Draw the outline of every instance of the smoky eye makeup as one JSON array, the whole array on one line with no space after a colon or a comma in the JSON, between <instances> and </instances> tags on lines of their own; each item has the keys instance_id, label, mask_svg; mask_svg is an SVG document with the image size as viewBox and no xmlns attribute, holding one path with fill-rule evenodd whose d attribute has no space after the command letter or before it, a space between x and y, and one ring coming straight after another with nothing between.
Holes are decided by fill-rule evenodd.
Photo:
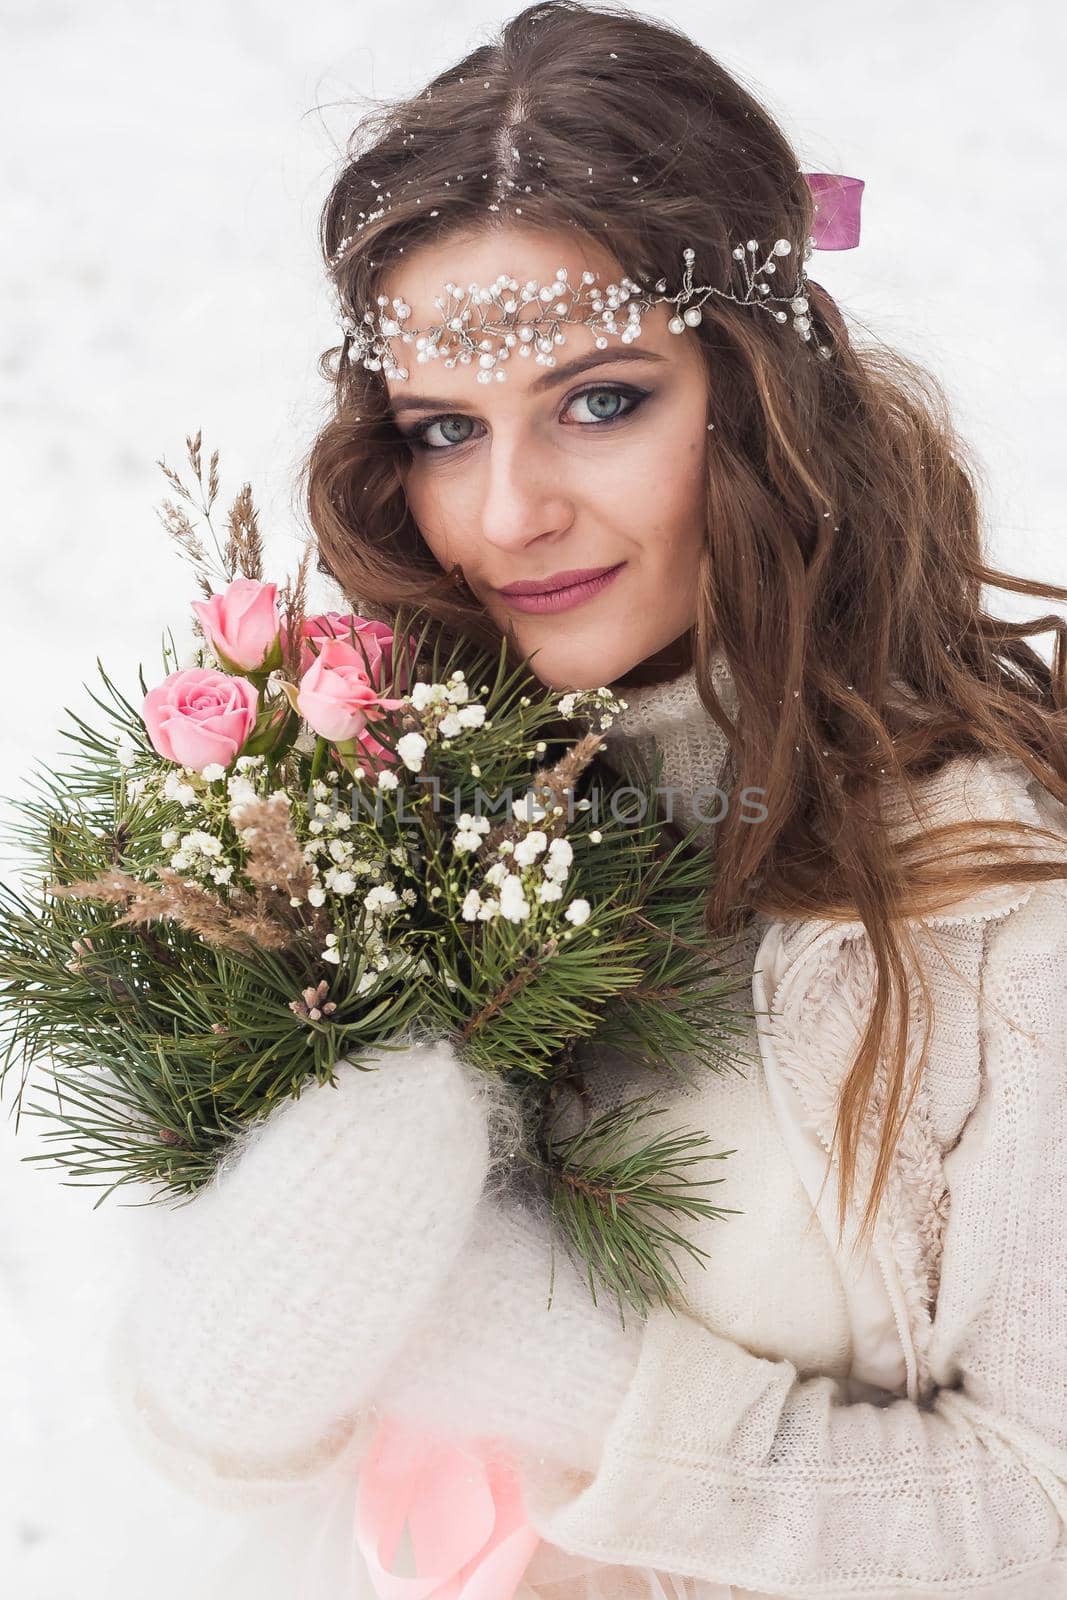
<instances>
[{"instance_id":1,"label":"smoky eye makeup","mask_svg":"<svg viewBox=\"0 0 1067 1600\"><path fill-rule=\"evenodd\" d=\"M606 432L633 417L653 394L652 390L626 383L602 382L588 384L568 397L561 410L565 414L580 401L594 395L609 394L619 397L626 406L611 416L564 424L597 432ZM456 421L475 421L467 414L459 411L438 413L405 430L398 429L405 444L409 445L414 453L425 456L448 456L458 452L477 437L476 433L469 434L466 438L439 443L428 441L427 434L444 423Z\"/></svg>"}]
</instances>

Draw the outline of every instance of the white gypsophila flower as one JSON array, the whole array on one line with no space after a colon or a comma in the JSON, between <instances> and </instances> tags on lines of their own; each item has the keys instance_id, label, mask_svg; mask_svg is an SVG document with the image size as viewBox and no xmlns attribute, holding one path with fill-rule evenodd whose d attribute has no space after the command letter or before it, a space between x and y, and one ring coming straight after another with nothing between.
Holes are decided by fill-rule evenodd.
<instances>
[{"instance_id":1,"label":"white gypsophila flower","mask_svg":"<svg viewBox=\"0 0 1067 1600\"><path fill-rule=\"evenodd\" d=\"M178 830L172 828L164 830L161 836L161 844L164 849L172 850L177 846L179 838L179 834Z\"/></svg>"},{"instance_id":2,"label":"white gypsophila flower","mask_svg":"<svg viewBox=\"0 0 1067 1600\"><path fill-rule=\"evenodd\" d=\"M481 844L481 836L473 831L459 828L453 837L453 850L461 854L478 850Z\"/></svg>"},{"instance_id":3,"label":"white gypsophila flower","mask_svg":"<svg viewBox=\"0 0 1067 1600\"><path fill-rule=\"evenodd\" d=\"M461 905L461 916L466 920L472 921L476 919L482 904L481 897L476 889L471 888L468 892Z\"/></svg>"},{"instance_id":4,"label":"white gypsophila flower","mask_svg":"<svg viewBox=\"0 0 1067 1600\"><path fill-rule=\"evenodd\" d=\"M588 836L591 842L595 844L602 842L603 834L598 828L590 831Z\"/></svg>"},{"instance_id":5,"label":"white gypsophila flower","mask_svg":"<svg viewBox=\"0 0 1067 1600\"><path fill-rule=\"evenodd\" d=\"M486 882L498 887L502 881L510 873L507 864L498 860L486 870L484 877Z\"/></svg>"},{"instance_id":6,"label":"white gypsophila flower","mask_svg":"<svg viewBox=\"0 0 1067 1600\"><path fill-rule=\"evenodd\" d=\"M324 877L328 888L339 895L345 895L350 894L355 890L356 882L352 874L345 870L329 870Z\"/></svg>"},{"instance_id":7,"label":"white gypsophila flower","mask_svg":"<svg viewBox=\"0 0 1067 1600\"><path fill-rule=\"evenodd\" d=\"M336 964L340 964L340 954L335 948L326 948L321 953L321 959Z\"/></svg>"},{"instance_id":8,"label":"white gypsophila flower","mask_svg":"<svg viewBox=\"0 0 1067 1600\"><path fill-rule=\"evenodd\" d=\"M310 905L314 907L320 907L325 903L326 895L324 889L318 883L313 883L309 888L307 898Z\"/></svg>"},{"instance_id":9,"label":"white gypsophila flower","mask_svg":"<svg viewBox=\"0 0 1067 1600\"><path fill-rule=\"evenodd\" d=\"M248 779L238 775L233 775L229 780L227 787L230 809L232 818L233 809L238 805L256 800L258 796L256 788Z\"/></svg>"},{"instance_id":10,"label":"white gypsophila flower","mask_svg":"<svg viewBox=\"0 0 1067 1600\"><path fill-rule=\"evenodd\" d=\"M463 731L463 724L455 712L446 714L438 724L438 729L443 738L452 738Z\"/></svg>"},{"instance_id":11,"label":"white gypsophila flower","mask_svg":"<svg viewBox=\"0 0 1067 1600\"><path fill-rule=\"evenodd\" d=\"M438 683L428 684L419 681L413 686L409 698L412 706L415 710L422 711L428 707L444 700L447 694L446 686Z\"/></svg>"},{"instance_id":12,"label":"white gypsophila flower","mask_svg":"<svg viewBox=\"0 0 1067 1600\"><path fill-rule=\"evenodd\" d=\"M471 775L475 777L481 777L481 768L477 764L472 763L469 770Z\"/></svg>"},{"instance_id":13,"label":"white gypsophila flower","mask_svg":"<svg viewBox=\"0 0 1067 1600\"><path fill-rule=\"evenodd\" d=\"M516 844L513 854L513 860L521 866L527 866L533 863L539 855L547 848L548 842L547 836L542 830L533 830Z\"/></svg>"},{"instance_id":14,"label":"white gypsophila flower","mask_svg":"<svg viewBox=\"0 0 1067 1600\"><path fill-rule=\"evenodd\" d=\"M561 716L565 718L569 718L573 716L578 697L577 692L569 693L563 695L558 702L558 709Z\"/></svg>"},{"instance_id":15,"label":"white gypsophila flower","mask_svg":"<svg viewBox=\"0 0 1067 1600\"><path fill-rule=\"evenodd\" d=\"M169 864L173 870L180 872L191 869L194 864L193 858L181 850L176 852L171 856Z\"/></svg>"},{"instance_id":16,"label":"white gypsophila flower","mask_svg":"<svg viewBox=\"0 0 1067 1600\"><path fill-rule=\"evenodd\" d=\"M528 918L531 908L524 895L521 878L514 874L508 874L500 885L500 910L502 915L509 920L517 922Z\"/></svg>"},{"instance_id":17,"label":"white gypsophila flower","mask_svg":"<svg viewBox=\"0 0 1067 1600\"><path fill-rule=\"evenodd\" d=\"M363 903L366 908L373 913L393 909L400 904L398 897L392 888L386 885L382 885L371 889L364 898Z\"/></svg>"},{"instance_id":18,"label":"white gypsophila flower","mask_svg":"<svg viewBox=\"0 0 1067 1600\"><path fill-rule=\"evenodd\" d=\"M206 857L217 858L223 853L223 846L220 840L202 830L193 830L185 836L184 845L186 849L198 851Z\"/></svg>"},{"instance_id":19,"label":"white gypsophila flower","mask_svg":"<svg viewBox=\"0 0 1067 1600\"><path fill-rule=\"evenodd\" d=\"M395 790L399 784L399 780L394 772L382 769L378 777L377 784L378 790Z\"/></svg>"},{"instance_id":20,"label":"white gypsophila flower","mask_svg":"<svg viewBox=\"0 0 1067 1600\"><path fill-rule=\"evenodd\" d=\"M460 680L449 684L447 692L450 702L457 705L465 704L469 698L469 689L464 681Z\"/></svg>"},{"instance_id":21,"label":"white gypsophila flower","mask_svg":"<svg viewBox=\"0 0 1067 1600\"><path fill-rule=\"evenodd\" d=\"M470 703L462 706L456 714L459 721L464 728L476 728L484 725L486 713L485 705Z\"/></svg>"},{"instance_id":22,"label":"white gypsophila flower","mask_svg":"<svg viewBox=\"0 0 1067 1600\"><path fill-rule=\"evenodd\" d=\"M458 827L464 830L481 834L487 834L491 829L491 824L488 818L479 815L463 812L458 819Z\"/></svg>"},{"instance_id":23,"label":"white gypsophila flower","mask_svg":"<svg viewBox=\"0 0 1067 1600\"><path fill-rule=\"evenodd\" d=\"M197 799L196 793L192 786L182 781L178 773L171 771L167 775L163 786L165 797L187 808L196 803Z\"/></svg>"},{"instance_id":24,"label":"white gypsophila flower","mask_svg":"<svg viewBox=\"0 0 1067 1600\"><path fill-rule=\"evenodd\" d=\"M401 737L397 742L397 751L403 763L409 770L416 772L420 771L427 746L427 741L422 735L416 732L409 732Z\"/></svg>"},{"instance_id":25,"label":"white gypsophila flower","mask_svg":"<svg viewBox=\"0 0 1067 1600\"><path fill-rule=\"evenodd\" d=\"M482 906L478 914L478 920L487 921L494 920L499 913L500 909L500 903L498 899L494 897L488 897L483 900Z\"/></svg>"},{"instance_id":26,"label":"white gypsophila flower","mask_svg":"<svg viewBox=\"0 0 1067 1600\"><path fill-rule=\"evenodd\" d=\"M548 850L549 858L565 867L569 867L573 860L573 848L567 839L563 837L555 837L549 845Z\"/></svg>"},{"instance_id":27,"label":"white gypsophila flower","mask_svg":"<svg viewBox=\"0 0 1067 1600\"><path fill-rule=\"evenodd\" d=\"M264 755L259 754L255 755L243 755L238 757L234 764L238 772L243 772L251 768L257 768L261 767L265 764L266 758Z\"/></svg>"},{"instance_id":28,"label":"white gypsophila flower","mask_svg":"<svg viewBox=\"0 0 1067 1600\"><path fill-rule=\"evenodd\" d=\"M547 811L536 798L534 791L532 789L525 792L512 808L513 816L518 819L531 823L542 819L547 815Z\"/></svg>"},{"instance_id":29,"label":"white gypsophila flower","mask_svg":"<svg viewBox=\"0 0 1067 1600\"><path fill-rule=\"evenodd\" d=\"M313 815L326 819L330 818L334 813L334 809L330 804L325 801L317 801L313 810Z\"/></svg>"},{"instance_id":30,"label":"white gypsophila flower","mask_svg":"<svg viewBox=\"0 0 1067 1600\"><path fill-rule=\"evenodd\" d=\"M364 972L356 984L356 994L363 994L373 987L378 980L379 974L374 971Z\"/></svg>"},{"instance_id":31,"label":"white gypsophila flower","mask_svg":"<svg viewBox=\"0 0 1067 1600\"><path fill-rule=\"evenodd\" d=\"M418 898L416 891L410 888L406 888L401 891L400 897L404 904L410 907L416 905Z\"/></svg>"},{"instance_id":32,"label":"white gypsophila flower","mask_svg":"<svg viewBox=\"0 0 1067 1600\"><path fill-rule=\"evenodd\" d=\"M201 774L204 779L209 782L217 782L223 780L226 776L226 767L220 763L211 763L203 768Z\"/></svg>"},{"instance_id":33,"label":"white gypsophila flower","mask_svg":"<svg viewBox=\"0 0 1067 1600\"><path fill-rule=\"evenodd\" d=\"M590 902L583 898L577 898L570 903L564 912L564 918L577 926L584 924L591 912Z\"/></svg>"},{"instance_id":34,"label":"white gypsophila flower","mask_svg":"<svg viewBox=\"0 0 1067 1600\"><path fill-rule=\"evenodd\" d=\"M231 863L227 865L213 869L211 875L215 882L219 884L226 884L231 881L234 869Z\"/></svg>"},{"instance_id":35,"label":"white gypsophila flower","mask_svg":"<svg viewBox=\"0 0 1067 1600\"><path fill-rule=\"evenodd\" d=\"M337 839L335 838L328 843L328 851L333 860L342 864L346 864L352 853L354 847L350 841Z\"/></svg>"},{"instance_id":36,"label":"white gypsophila flower","mask_svg":"<svg viewBox=\"0 0 1067 1600\"><path fill-rule=\"evenodd\" d=\"M321 835L326 827L325 823L320 819L314 819L309 822L308 827L310 833L317 835ZM325 847L325 841L321 842Z\"/></svg>"},{"instance_id":37,"label":"white gypsophila flower","mask_svg":"<svg viewBox=\"0 0 1067 1600\"><path fill-rule=\"evenodd\" d=\"M135 763L138 753L136 746L130 741L128 735L124 733L119 735L115 742L116 758L120 767L127 769Z\"/></svg>"},{"instance_id":38,"label":"white gypsophila flower","mask_svg":"<svg viewBox=\"0 0 1067 1600\"><path fill-rule=\"evenodd\" d=\"M562 898L562 885L552 879L544 879L538 886L537 893L539 899L543 902L556 901Z\"/></svg>"}]
</instances>

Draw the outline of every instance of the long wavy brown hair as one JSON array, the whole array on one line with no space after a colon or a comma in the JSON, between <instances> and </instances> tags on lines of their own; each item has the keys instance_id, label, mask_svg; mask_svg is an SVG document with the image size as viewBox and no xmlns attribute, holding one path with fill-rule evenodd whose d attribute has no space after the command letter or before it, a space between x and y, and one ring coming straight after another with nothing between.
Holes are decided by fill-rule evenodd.
<instances>
[{"instance_id":1,"label":"long wavy brown hair","mask_svg":"<svg viewBox=\"0 0 1067 1600\"><path fill-rule=\"evenodd\" d=\"M873 1230L897 1141L926 1060L929 1028L910 1084L907 990L917 948L905 919L933 912L987 884L1067 878L1067 861L1024 859L1018 824L989 821L982 860L966 823L925 832L922 852L891 838L878 803L889 778L906 792L963 753L1016 757L1060 800L1067 802L1066 623L1055 612L1014 624L984 610L981 585L1064 601L1067 590L994 570L983 557L977 468L954 429L942 387L922 368L868 336L861 347L827 291L808 281L815 335L833 351L825 360L770 317L718 297L707 302L697 337L708 365L707 524L690 653L702 702L728 736L737 784L762 789L767 821L746 827L731 807L719 825L705 920L710 935L735 924L739 905L787 918L861 918L877 964L870 1019L840 1096L835 1134L841 1177L840 1224L855 1186L858 1144L882 1060L886 1061L883 1123L860 1237ZM636 281L675 280L684 247L692 244L708 282L728 282L732 241L790 239L798 251L813 230L813 201L790 142L750 92L681 31L628 9L551 0L528 7L408 101L369 104L352 137L321 214L321 247L345 313L373 304L384 264L446 234L507 225L576 230L605 244ZM389 621L400 607L423 607L448 637L466 633L500 649L501 637L474 597L438 566L407 509L402 484L407 448L392 422L382 375L348 359L348 340L323 353L319 370L332 384L331 412L305 459L300 478L321 566L362 614ZM739 715L732 723L710 684L709 653L723 650L738 690ZM1026 639L1049 630L1056 636L1052 669Z\"/></svg>"}]
</instances>

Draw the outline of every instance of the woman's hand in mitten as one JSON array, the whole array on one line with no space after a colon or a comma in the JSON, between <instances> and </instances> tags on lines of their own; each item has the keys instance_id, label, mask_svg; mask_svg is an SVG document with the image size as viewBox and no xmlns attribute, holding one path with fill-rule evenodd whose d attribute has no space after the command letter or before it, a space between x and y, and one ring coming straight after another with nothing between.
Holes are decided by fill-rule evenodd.
<instances>
[{"instance_id":1,"label":"woman's hand in mitten","mask_svg":"<svg viewBox=\"0 0 1067 1600\"><path fill-rule=\"evenodd\" d=\"M518 1111L500 1082L461 1061L448 1042L381 1047L356 1064L343 1060L335 1066L336 1084L314 1082L243 1133L211 1182L187 1202L153 1202L138 1211L139 1262L112 1345L115 1386L129 1425L168 1473L213 1499L245 1500L315 1476L343 1451L359 1419L361 1407L426 1304L439 1290L465 1238L496 1153L511 1144Z\"/></svg>"},{"instance_id":2,"label":"woman's hand in mitten","mask_svg":"<svg viewBox=\"0 0 1067 1600\"><path fill-rule=\"evenodd\" d=\"M439 1292L428 1302L373 1397L376 1411L459 1437L498 1435L521 1453L552 1458L567 1467L594 1470L608 1429L634 1373L643 1336L644 1318L629 1305L622 1316L616 1298L599 1284L595 1303L585 1274L555 1235L545 1206L503 1193L480 1199L467 1238Z\"/></svg>"}]
</instances>

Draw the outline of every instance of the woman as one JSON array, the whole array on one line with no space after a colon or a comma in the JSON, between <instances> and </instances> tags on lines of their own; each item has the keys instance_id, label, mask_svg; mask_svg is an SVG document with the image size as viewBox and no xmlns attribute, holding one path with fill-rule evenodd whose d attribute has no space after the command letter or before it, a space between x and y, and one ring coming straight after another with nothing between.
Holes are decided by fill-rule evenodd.
<instances>
[{"instance_id":1,"label":"woman","mask_svg":"<svg viewBox=\"0 0 1067 1600\"><path fill-rule=\"evenodd\" d=\"M351 1551L352 1488L378 1418L506 1443L538 1542L523 1572L484 1592L561 1600L879 1595L1067 1596L1067 755L1063 621L1009 624L982 609L981 584L1067 599L1067 592L994 572L983 562L973 481L933 380L882 348L855 349L829 294L794 271L813 228L813 192L774 121L714 60L664 24L563 1L530 7L411 101L365 123L323 210L323 243L350 332L324 362L337 402L307 461L307 499L323 566L364 614L389 618L401 603L427 604L445 627L508 640L553 687L612 686L629 704L607 735L608 760L663 754L662 782L677 819L706 826L718 867L706 901L709 932L731 930L754 1000L746 1068L661 1090L668 1115L730 1147L721 1198L736 1214L688 1225L708 1259L687 1270L684 1299L637 1322L591 1300L583 1274L550 1251L547 1224L508 1183L509 1109L444 1046L398 1046L377 1074L349 1069L270 1114L191 1205L146 1215L145 1265L116 1352L116 1374L141 1437L199 1494L275 1507L332 1483L337 1507L309 1594L372 1593ZM401 335L448 322L451 290L473 283L511 320L452 362ZM626 285L611 334L578 316L538 343L557 295ZM784 241L768 307L737 272L751 241ZM585 1071L594 1108L648 1084L591 1051ZM624 338L638 289L656 283L637 336ZM1056 629L1052 670L1025 636ZM695 307L683 262L711 292ZM551 582L548 600L506 592Z\"/></svg>"}]
</instances>

